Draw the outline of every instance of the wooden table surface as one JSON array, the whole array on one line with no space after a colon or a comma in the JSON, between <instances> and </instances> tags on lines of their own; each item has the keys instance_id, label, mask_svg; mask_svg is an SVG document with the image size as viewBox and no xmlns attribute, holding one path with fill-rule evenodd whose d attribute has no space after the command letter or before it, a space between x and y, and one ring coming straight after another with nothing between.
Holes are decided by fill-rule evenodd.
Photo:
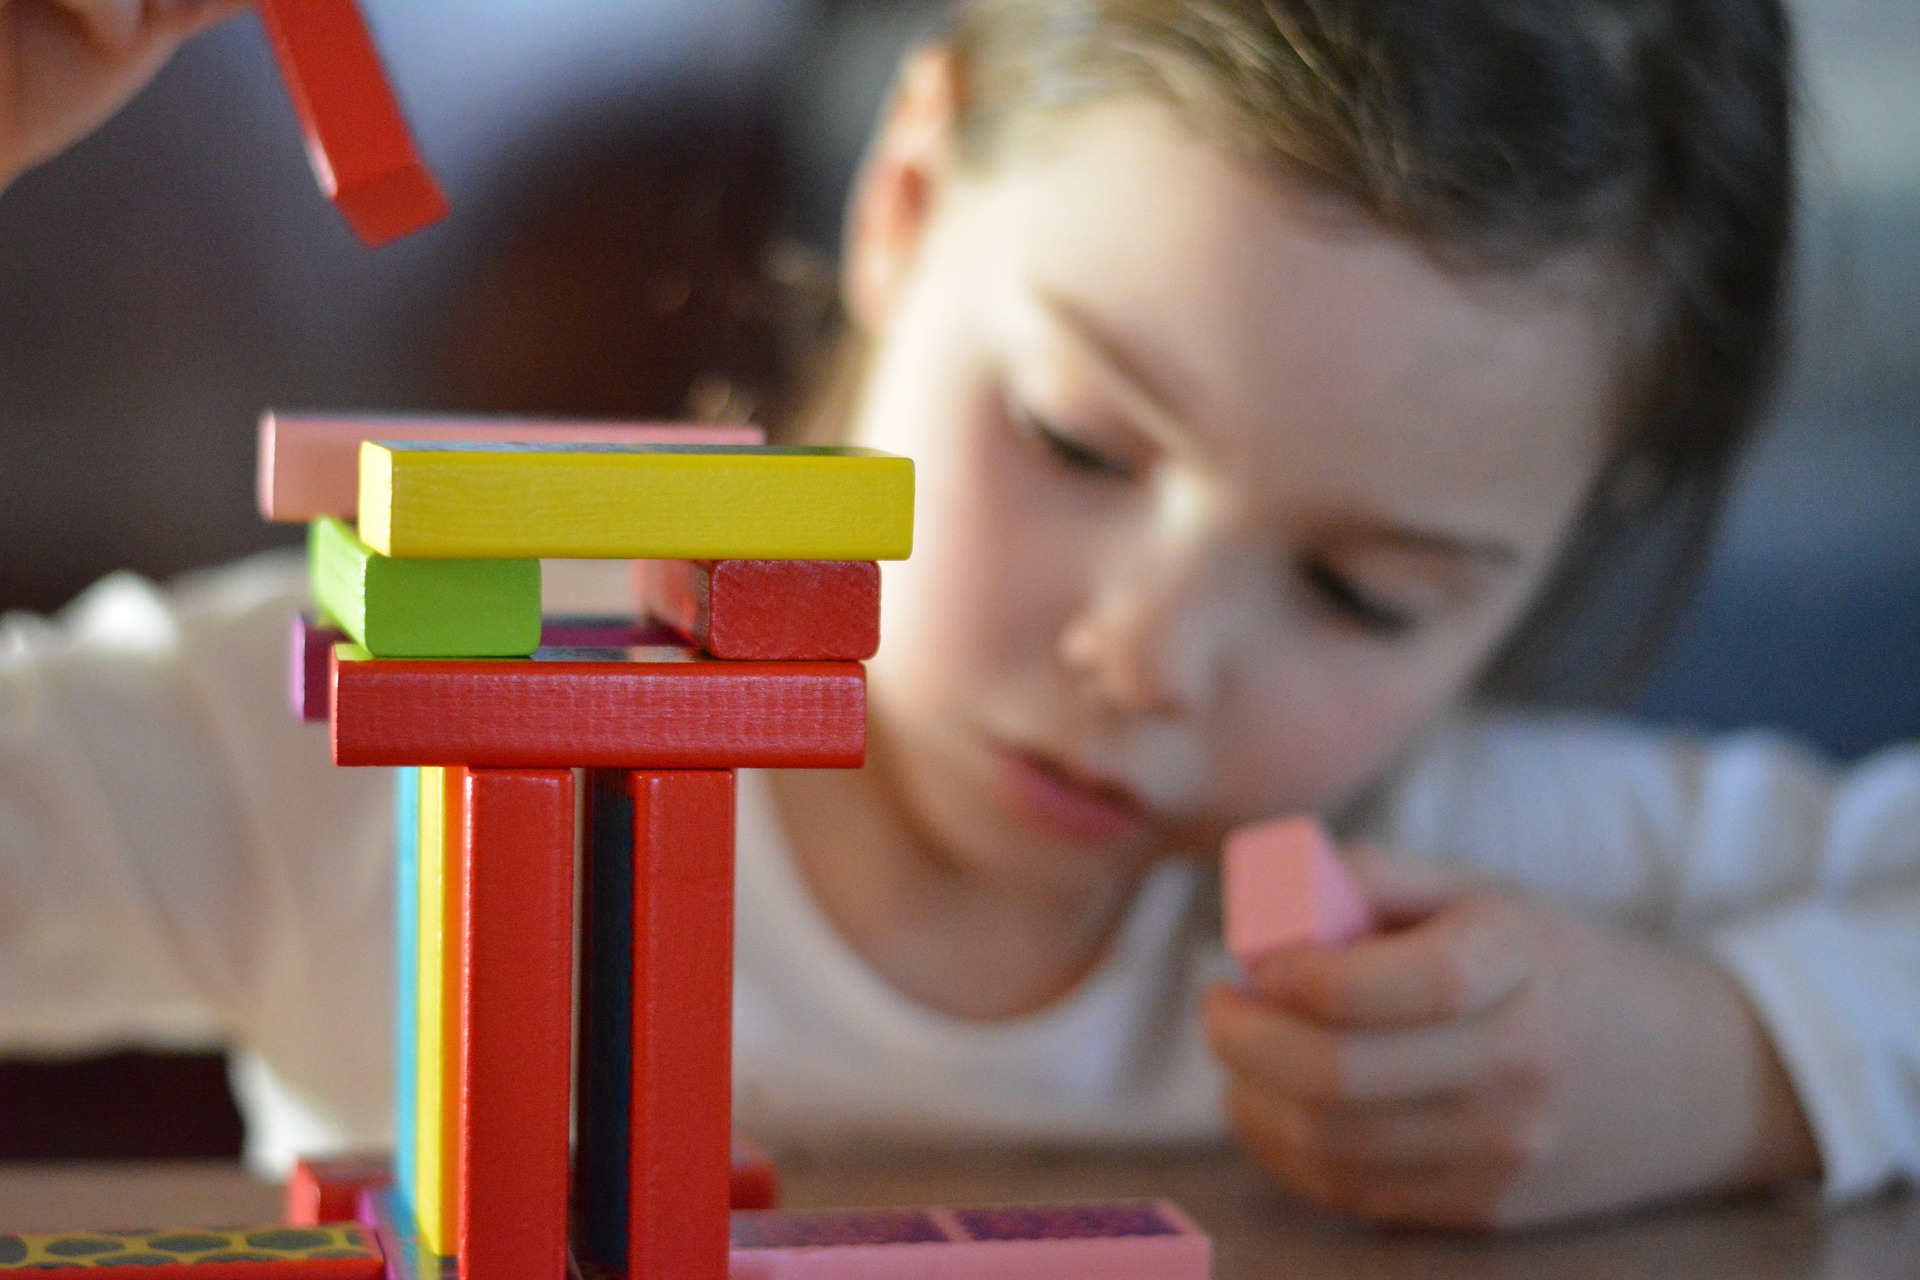
<instances>
[{"instance_id":1,"label":"wooden table surface","mask_svg":"<svg viewBox=\"0 0 1920 1280\"><path fill-rule=\"evenodd\" d=\"M1920 1278L1920 1194L1895 1195L1841 1211L1823 1211L1810 1195L1772 1196L1701 1205L1497 1240L1385 1232L1322 1218L1274 1195L1236 1156L1205 1152L1129 1159L1075 1155L1010 1155L893 1161L814 1160L782 1166L784 1200L789 1206L950 1204L1161 1195L1178 1201L1215 1236L1218 1280L1498 1280L1563 1276L1690 1280L1887 1280ZM278 1217L279 1193L224 1164L0 1166L0 1229L28 1230L267 1223Z\"/></svg>"}]
</instances>

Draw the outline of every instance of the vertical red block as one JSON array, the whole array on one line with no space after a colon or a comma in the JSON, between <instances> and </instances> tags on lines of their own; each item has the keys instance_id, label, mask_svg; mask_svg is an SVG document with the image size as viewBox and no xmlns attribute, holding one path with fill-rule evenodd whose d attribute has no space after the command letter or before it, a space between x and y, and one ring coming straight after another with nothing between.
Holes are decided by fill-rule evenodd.
<instances>
[{"instance_id":1,"label":"vertical red block","mask_svg":"<svg viewBox=\"0 0 1920 1280\"><path fill-rule=\"evenodd\" d=\"M571 770L474 770L466 772L462 851L463 902L459 1130L459 1267L462 1280L565 1280L567 1272L575 800Z\"/></svg>"},{"instance_id":2,"label":"vertical red block","mask_svg":"<svg viewBox=\"0 0 1920 1280\"><path fill-rule=\"evenodd\" d=\"M445 195L420 159L365 22L354 0L259 0L257 5L305 132L311 162L320 185L364 242L376 247L442 219L449 209Z\"/></svg>"},{"instance_id":3,"label":"vertical red block","mask_svg":"<svg viewBox=\"0 0 1920 1280\"><path fill-rule=\"evenodd\" d=\"M638 562L637 582L642 610L667 624L713 657L745 661L814 660L863 661L873 656L879 645L880 578L877 563L856 561L694 560L651 560Z\"/></svg>"}]
</instances>

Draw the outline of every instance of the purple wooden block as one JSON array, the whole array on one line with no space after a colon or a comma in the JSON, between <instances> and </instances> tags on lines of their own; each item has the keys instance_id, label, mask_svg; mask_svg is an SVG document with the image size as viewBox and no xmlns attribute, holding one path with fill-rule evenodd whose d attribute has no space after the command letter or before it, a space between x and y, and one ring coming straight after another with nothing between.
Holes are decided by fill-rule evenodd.
<instances>
[{"instance_id":1,"label":"purple wooden block","mask_svg":"<svg viewBox=\"0 0 1920 1280\"><path fill-rule=\"evenodd\" d=\"M303 613L295 617L292 628L290 656L290 699L295 716L306 723L328 723L330 710L329 659L333 646L350 639L345 633L322 624L311 615Z\"/></svg>"}]
</instances>

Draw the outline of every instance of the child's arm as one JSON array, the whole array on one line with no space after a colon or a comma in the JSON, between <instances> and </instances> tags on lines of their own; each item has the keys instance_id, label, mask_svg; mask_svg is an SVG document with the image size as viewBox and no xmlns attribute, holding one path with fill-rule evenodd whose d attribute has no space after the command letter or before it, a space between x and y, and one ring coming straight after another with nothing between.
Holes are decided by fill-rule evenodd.
<instances>
[{"instance_id":1,"label":"child's arm","mask_svg":"<svg viewBox=\"0 0 1920 1280\"><path fill-rule=\"evenodd\" d=\"M1208 1032L1230 1075L1227 1103L1232 1123L1256 1158L1296 1191L1334 1210L1397 1222L1478 1227L1522 1225L1716 1188L1815 1173L1819 1156L1781 1064L1736 986L1706 961L1605 931L1569 914L1431 872L1415 872L1374 856L1360 861L1362 879L1391 933L1342 948L1295 948L1275 953L1255 968L1251 995L1221 987L1208 997Z\"/></svg>"},{"instance_id":2,"label":"child's arm","mask_svg":"<svg viewBox=\"0 0 1920 1280\"><path fill-rule=\"evenodd\" d=\"M246 0L0 0L0 192L27 169L53 157L99 126L143 87L184 39L244 8Z\"/></svg>"}]
</instances>

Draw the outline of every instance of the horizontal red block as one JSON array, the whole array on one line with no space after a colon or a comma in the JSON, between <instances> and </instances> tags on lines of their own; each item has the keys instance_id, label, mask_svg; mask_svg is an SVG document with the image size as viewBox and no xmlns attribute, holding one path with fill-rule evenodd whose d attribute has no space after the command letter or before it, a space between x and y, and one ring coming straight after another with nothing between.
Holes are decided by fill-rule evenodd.
<instances>
[{"instance_id":1,"label":"horizontal red block","mask_svg":"<svg viewBox=\"0 0 1920 1280\"><path fill-rule=\"evenodd\" d=\"M448 765L511 768L726 769L742 767L828 768L860 766L866 753L865 672L858 663L734 663L699 659L689 649L636 649L602 660L578 660L582 651L551 651L565 659L427 661L342 658L356 651L345 645L332 657L333 760L343 766Z\"/></svg>"},{"instance_id":2,"label":"horizontal red block","mask_svg":"<svg viewBox=\"0 0 1920 1280\"><path fill-rule=\"evenodd\" d=\"M286 1221L292 1225L312 1225L355 1221L361 1195L369 1190L388 1186L393 1180L392 1158L386 1155L362 1155L325 1158L308 1158L297 1161L287 1186L285 1208Z\"/></svg>"},{"instance_id":3,"label":"horizontal red block","mask_svg":"<svg viewBox=\"0 0 1920 1280\"><path fill-rule=\"evenodd\" d=\"M873 656L879 645L880 574L877 563L866 561L650 560L638 562L637 575L642 611L674 628L691 642L716 658L739 660L829 660L862 661Z\"/></svg>"}]
</instances>

